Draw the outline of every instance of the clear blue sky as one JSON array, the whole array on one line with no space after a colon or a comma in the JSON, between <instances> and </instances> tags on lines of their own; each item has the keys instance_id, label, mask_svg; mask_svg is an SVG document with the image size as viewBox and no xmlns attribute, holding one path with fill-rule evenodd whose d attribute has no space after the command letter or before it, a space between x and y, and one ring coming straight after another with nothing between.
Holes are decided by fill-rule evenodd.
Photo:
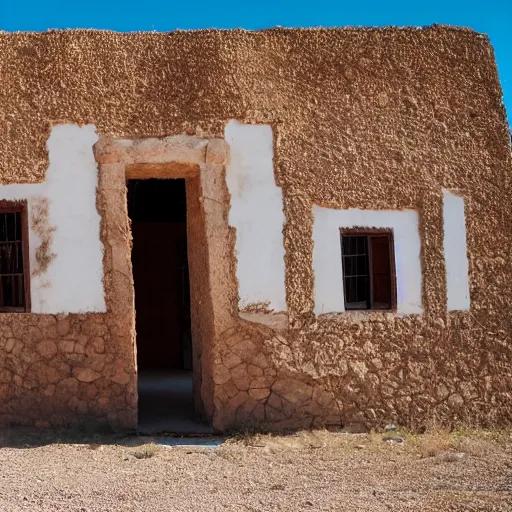
<instances>
[{"instance_id":1,"label":"clear blue sky","mask_svg":"<svg viewBox=\"0 0 512 512\"><path fill-rule=\"evenodd\" d=\"M434 23L466 26L489 35L494 46L510 124L512 125L512 0L320 0L306 2L299 0L209 0L183 1L161 0L0 0L0 30L13 31L41 31L50 28L97 28L125 31L151 30L168 31L176 29L221 28L234 28L259 29L280 25L285 27L336 26L381 26L385 25L412 26L430 25Z\"/></svg>"}]
</instances>

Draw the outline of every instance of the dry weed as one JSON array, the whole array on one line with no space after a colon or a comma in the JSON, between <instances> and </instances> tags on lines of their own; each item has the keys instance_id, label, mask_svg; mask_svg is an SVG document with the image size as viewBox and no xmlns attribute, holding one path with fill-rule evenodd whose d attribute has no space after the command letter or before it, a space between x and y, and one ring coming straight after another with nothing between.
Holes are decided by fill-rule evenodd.
<instances>
[{"instance_id":1,"label":"dry weed","mask_svg":"<svg viewBox=\"0 0 512 512\"><path fill-rule=\"evenodd\" d=\"M131 454L137 459L147 459L151 458L155 456L159 450L159 446L154 443L149 443L142 446L131 452Z\"/></svg>"},{"instance_id":2,"label":"dry weed","mask_svg":"<svg viewBox=\"0 0 512 512\"><path fill-rule=\"evenodd\" d=\"M415 448L422 458L433 457L440 455L453 449L453 440L449 433L445 432L439 432L435 433L428 433L418 436L415 441Z\"/></svg>"}]
</instances>

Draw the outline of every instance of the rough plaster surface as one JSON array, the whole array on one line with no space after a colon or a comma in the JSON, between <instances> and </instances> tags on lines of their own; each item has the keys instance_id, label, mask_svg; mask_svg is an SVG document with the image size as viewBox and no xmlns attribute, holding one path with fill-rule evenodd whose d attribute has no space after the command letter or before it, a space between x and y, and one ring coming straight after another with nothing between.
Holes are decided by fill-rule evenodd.
<instances>
[{"instance_id":1,"label":"rough plaster surface","mask_svg":"<svg viewBox=\"0 0 512 512\"><path fill-rule=\"evenodd\" d=\"M195 307L200 337L204 412L218 429L257 423L271 429L357 422L376 427L391 421L417 428L434 419L443 425L511 422L512 312L512 282L510 254L511 155L510 141L492 49L487 38L468 30L434 27L423 29L368 29L175 32L171 34L122 34L88 31L51 32L40 34L0 34L0 178L2 183L41 182L48 164L45 143L52 123L94 124L102 138L130 138L189 135L201 138L222 137L228 120L272 125L275 179L283 194L286 299L289 327L281 329L239 319L235 258L235 229L228 226L229 196L215 150L210 156L216 172L202 171L187 182L187 192L196 197L194 225L204 236L196 240L197 295L206 297L207 315L199 302ZM81 385L72 372L91 364L93 359L63 352L36 368L38 340L58 343L68 336L38 327L39 322L60 323L58 318L36 315L6 315L0 339L1 380L2 422L44 417L47 401L41 376L52 364L64 363L57 379L73 378L68 400L60 393L53 398L69 420L87 392L95 396L89 406L96 417L133 425L136 407L134 358L133 299L129 261L129 227L126 212L123 173L116 161L101 164L98 201L104 257L107 315L70 315L65 318L75 326L71 336L86 336L85 353L98 323L105 326L105 366L97 382ZM420 220L423 314L401 317L376 311L358 319L348 315L315 316L313 257L313 205L338 210L417 210ZM465 201L471 311L447 311L446 267L443 246L443 189L456 190Z\"/></svg>"},{"instance_id":2,"label":"rough plaster surface","mask_svg":"<svg viewBox=\"0 0 512 512\"><path fill-rule=\"evenodd\" d=\"M245 125L235 121L230 121L225 128L225 137L230 149L230 161L226 170L226 181L230 195L229 225L236 229L236 238L237 276L239 288L239 306L241 310L260 307L279 312L286 311L284 252L282 229L284 221L282 191L275 183L273 161L273 139L271 126L259 125Z\"/></svg>"},{"instance_id":3,"label":"rough plaster surface","mask_svg":"<svg viewBox=\"0 0 512 512\"><path fill-rule=\"evenodd\" d=\"M92 147L98 139L94 126L59 125L54 127L48 140L49 164L44 183L35 184L0 185L0 200L26 200L28 205L29 227L29 248L31 280L31 312L36 313L78 313L106 311L103 286L103 246L100 240L100 217L96 208L97 168Z\"/></svg>"},{"instance_id":4,"label":"rough plaster surface","mask_svg":"<svg viewBox=\"0 0 512 512\"><path fill-rule=\"evenodd\" d=\"M447 306L449 311L470 311L470 303L468 273L468 261L467 254L465 218L464 209L464 198L445 190L443 190L443 199L444 251L445 258L447 291Z\"/></svg>"}]
</instances>

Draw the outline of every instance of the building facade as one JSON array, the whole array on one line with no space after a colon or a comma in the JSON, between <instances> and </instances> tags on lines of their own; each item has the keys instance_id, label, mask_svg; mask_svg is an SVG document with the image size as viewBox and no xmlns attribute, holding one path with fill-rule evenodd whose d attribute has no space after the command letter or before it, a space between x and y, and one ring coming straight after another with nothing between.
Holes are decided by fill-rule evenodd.
<instances>
[{"instance_id":1,"label":"building facade","mask_svg":"<svg viewBox=\"0 0 512 512\"><path fill-rule=\"evenodd\" d=\"M137 381L141 368L162 370L171 358L180 370L192 368L195 411L218 431L246 426L274 429L356 425L377 427L392 422L418 428L429 423L479 425L508 423L512 418L512 311L512 283L510 211L512 188L510 137L492 50L488 38L469 30L448 28L219 31L123 34L95 31L0 34L0 423L57 426L91 422L132 429L138 421Z\"/></svg>"}]
</instances>

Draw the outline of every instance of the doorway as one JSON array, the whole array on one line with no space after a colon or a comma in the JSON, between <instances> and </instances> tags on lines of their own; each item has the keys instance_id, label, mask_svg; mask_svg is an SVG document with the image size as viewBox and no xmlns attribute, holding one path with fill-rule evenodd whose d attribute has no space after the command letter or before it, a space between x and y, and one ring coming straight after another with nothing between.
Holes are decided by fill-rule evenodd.
<instances>
[{"instance_id":1,"label":"doorway","mask_svg":"<svg viewBox=\"0 0 512 512\"><path fill-rule=\"evenodd\" d=\"M184 179L138 179L127 181L128 213L131 223L133 241L132 262L135 297L136 339L138 375L138 430L152 432L197 432L199 426L195 420L193 385L192 350L187 249L186 196Z\"/></svg>"}]
</instances>

